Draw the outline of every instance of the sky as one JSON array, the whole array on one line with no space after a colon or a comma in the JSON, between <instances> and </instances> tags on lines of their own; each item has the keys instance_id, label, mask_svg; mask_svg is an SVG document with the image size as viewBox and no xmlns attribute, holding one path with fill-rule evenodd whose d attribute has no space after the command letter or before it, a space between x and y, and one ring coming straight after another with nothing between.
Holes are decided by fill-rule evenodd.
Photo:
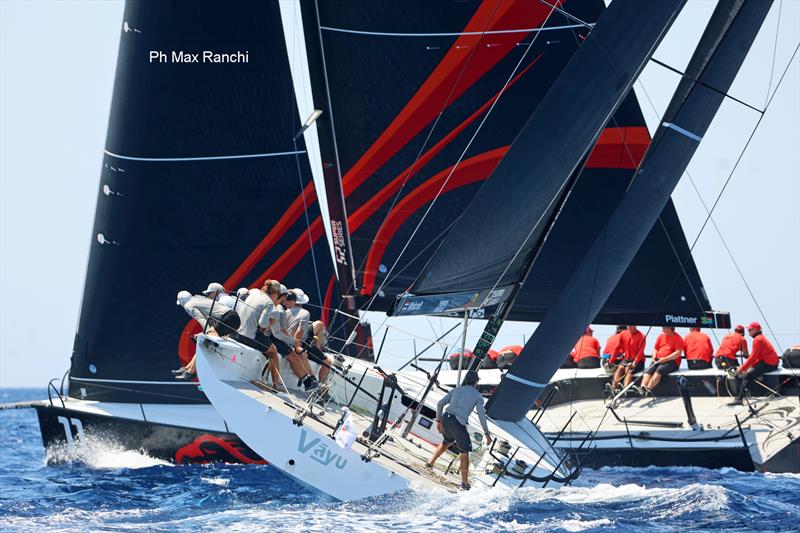
<instances>
[{"instance_id":1,"label":"sky","mask_svg":"<svg viewBox=\"0 0 800 533\"><path fill-rule=\"evenodd\" d=\"M80 306L110 105L123 8L123 1L0 0L0 387L42 386L67 370ZM734 166L760 115L732 100L726 100L673 195L689 244L698 239L693 254L714 308L731 312L734 323L757 320L770 325L767 334L781 348L800 342L800 59L788 62L800 40L800 0L777 0L729 94L762 110L788 64L787 74L735 171ZM417 317L391 320L382 358L388 368L396 367L454 324L453 319ZM683 70L716 2L709 0L690 0L653 57ZM679 80L677 75L651 62L635 86L650 130L654 130ZM494 347L523 342L535 328L535 324L507 323ZM378 340L387 326L383 313L368 313ZM467 347L475 345L485 322L476 321L468 328ZM712 206L730 177L711 218L715 222L697 236L708 214L704 206ZM610 328L597 327L594 334L604 343ZM439 346L425 354L439 357L446 348ZM442 341L458 345L458 332ZM655 341L655 332L648 337L649 346Z\"/></svg>"}]
</instances>

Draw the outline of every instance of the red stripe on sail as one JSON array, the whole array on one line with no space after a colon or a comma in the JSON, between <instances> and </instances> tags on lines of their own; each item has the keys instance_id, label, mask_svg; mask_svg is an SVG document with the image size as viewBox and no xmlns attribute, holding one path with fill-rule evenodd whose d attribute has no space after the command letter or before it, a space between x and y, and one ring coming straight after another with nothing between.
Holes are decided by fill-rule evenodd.
<instances>
[{"instance_id":1,"label":"red stripe on sail","mask_svg":"<svg viewBox=\"0 0 800 533\"><path fill-rule=\"evenodd\" d=\"M650 137L647 128L643 126L633 126L629 127L608 127L603 130L584 167L591 168L637 169L650 143Z\"/></svg>"},{"instance_id":2,"label":"red stripe on sail","mask_svg":"<svg viewBox=\"0 0 800 533\"><path fill-rule=\"evenodd\" d=\"M444 109L460 96L522 41L529 34L524 32L483 35L475 32L510 30L522 27L539 27L546 19L552 8L540 2L509 0L484 0L463 31L474 34L460 36L431 74L392 122L345 175L342 180L345 196L353 191L410 141Z\"/></svg>"},{"instance_id":3,"label":"red stripe on sail","mask_svg":"<svg viewBox=\"0 0 800 533\"><path fill-rule=\"evenodd\" d=\"M377 268L390 241L402 224L421 207L434 199L441 188L443 194L457 188L486 179L494 170L505 154L509 147L505 146L483 153L461 162L454 172L452 166L440 172L417 187L393 208L376 235L368 255L365 270L363 294L371 294L374 288ZM444 183L452 171L452 177Z\"/></svg>"}]
</instances>

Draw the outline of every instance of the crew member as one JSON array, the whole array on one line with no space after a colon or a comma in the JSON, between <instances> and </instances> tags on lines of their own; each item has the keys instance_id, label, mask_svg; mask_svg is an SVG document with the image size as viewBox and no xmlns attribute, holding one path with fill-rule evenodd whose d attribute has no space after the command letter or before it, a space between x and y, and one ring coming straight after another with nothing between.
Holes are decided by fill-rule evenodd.
<instances>
[{"instance_id":1,"label":"crew member","mask_svg":"<svg viewBox=\"0 0 800 533\"><path fill-rule=\"evenodd\" d=\"M664 326L661 334L656 341L654 348L653 362L642 377L642 381L641 392L643 396L649 395L658 385L663 377L676 370L680 367L682 353L684 348L683 340L679 334L675 332L675 328L670 326Z\"/></svg>"},{"instance_id":2,"label":"crew member","mask_svg":"<svg viewBox=\"0 0 800 533\"><path fill-rule=\"evenodd\" d=\"M318 380L321 383L325 382L330 371L332 360L324 354L323 350L325 345L324 326L321 321L310 322L310 312L302 306L309 302L309 297L299 288L289 290L285 301L287 320L287 331L293 340L292 346L295 352L300 358L309 373L314 373L309 363L309 359L313 361L319 365Z\"/></svg>"},{"instance_id":3,"label":"crew member","mask_svg":"<svg viewBox=\"0 0 800 533\"><path fill-rule=\"evenodd\" d=\"M228 336L235 333L240 325L240 316L230 308L206 296L196 295L192 296L188 291L183 290L178 293L176 303L185 309L186 313L198 322L208 335L217 336ZM190 379L196 375L196 356L185 366L171 372L180 380Z\"/></svg>"},{"instance_id":4,"label":"crew member","mask_svg":"<svg viewBox=\"0 0 800 533\"><path fill-rule=\"evenodd\" d=\"M613 379L612 390L618 390L620 381L624 379L624 387L627 387L633 380L635 374L640 372L644 369L646 337L634 326L628 326L627 330L621 333L620 339L624 352L624 356L621 362L618 366Z\"/></svg>"},{"instance_id":5,"label":"crew member","mask_svg":"<svg viewBox=\"0 0 800 533\"><path fill-rule=\"evenodd\" d=\"M687 366L689 370L695 370L711 368L711 364L713 352L713 348L710 337L701 331L699 327L691 327L690 332L684 339L684 351L687 362Z\"/></svg>"},{"instance_id":6,"label":"crew member","mask_svg":"<svg viewBox=\"0 0 800 533\"><path fill-rule=\"evenodd\" d=\"M239 312L241 319L241 325L238 331L238 341L263 353L267 358L269 362L268 368L271 375L273 387L280 390L284 388L281 382L279 372L279 363L277 351L272 344L271 337L263 333L259 327L259 319L268 305L274 305L267 292L273 280L266 280L261 288L249 290L244 300L239 304ZM240 289L236 294L243 294Z\"/></svg>"},{"instance_id":7,"label":"crew member","mask_svg":"<svg viewBox=\"0 0 800 533\"><path fill-rule=\"evenodd\" d=\"M270 310L268 316L266 309L262 315L261 325L268 323L272 341L278 353L288 361L293 373L298 377L299 381L307 392L317 388L318 382L308 366L294 348L294 339L287 333L288 321L283 304L288 291L284 285L276 282L276 287L272 287L273 291L270 296L274 305Z\"/></svg>"},{"instance_id":8,"label":"crew member","mask_svg":"<svg viewBox=\"0 0 800 533\"><path fill-rule=\"evenodd\" d=\"M743 325L736 325L734 331L723 338L715 355L715 363L717 367L722 370L726 370L729 368L737 368L739 364L737 356L742 356L747 357L749 354L747 342L745 335L745 329Z\"/></svg>"},{"instance_id":9,"label":"crew member","mask_svg":"<svg viewBox=\"0 0 800 533\"><path fill-rule=\"evenodd\" d=\"M438 458L455 442L459 450L460 456L460 467L462 482L462 489L469 490L469 454L472 450L472 445L467 426L468 419L474 408L477 413L486 438L487 444L491 444L491 435L489 431L485 413L483 396L477 390L479 378L478 371L470 370L466 374L462 385L451 390L437 404L436 422L438 431L442 434L443 440L425 466L432 468Z\"/></svg>"},{"instance_id":10,"label":"crew member","mask_svg":"<svg viewBox=\"0 0 800 533\"><path fill-rule=\"evenodd\" d=\"M220 303L231 309L235 309L237 305L237 299L226 292L223 285L217 282L211 282L203 293L207 297Z\"/></svg>"},{"instance_id":11,"label":"crew member","mask_svg":"<svg viewBox=\"0 0 800 533\"><path fill-rule=\"evenodd\" d=\"M624 354L624 349L622 343L621 334L628 328L623 325L617 326L615 334L610 337L609 338L602 353L602 365L609 373L615 369L622 359Z\"/></svg>"},{"instance_id":12,"label":"crew member","mask_svg":"<svg viewBox=\"0 0 800 533\"><path fill-rule=\"evenodd\" d=\"M592 336L594 330L590 327L587 327L584 333L577 342L570 353L577 367L582 369L595 368L600 368L600 345L598 340Z\"/></svg>"},{"instance_id":13,"label":"crew member","mask_svg":"<svg viewBox=\"0 0 800 533\"><path fill-rule=\"evenodd\" d=\"M768 372L774 371L778 368L779 358L776 351L771 343L762 333L761 327L758 322L754 322L749 325L747 330L749 335L753 338L752 351L747 360L735 371L739 382L738 393L736 399L728 405L742 405L744 395L750 384L759 377Z\"/></svg>"}]
</instances>

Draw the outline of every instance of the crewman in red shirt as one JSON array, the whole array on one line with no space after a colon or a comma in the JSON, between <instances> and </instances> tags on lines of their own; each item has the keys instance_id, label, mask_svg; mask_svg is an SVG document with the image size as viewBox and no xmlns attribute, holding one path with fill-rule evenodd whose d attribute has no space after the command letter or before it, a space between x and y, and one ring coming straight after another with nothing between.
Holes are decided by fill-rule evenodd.
<instances>
[{"instance_id":1,"label":"crewman in red shirt","mask_svg":"<svg viewBox=\"0 0 800 533\"><path fill-rule=\"evenodd\" d=\"M762 333L761 327L758 322L753 322L748 327L748 333L753 339L752 352L748 358L736 372L739 382L739 389L736 399L728 405L742 405L744 395L750 384L759 377L768 372L777 370L779 362L779 358L776 351L771 343Z\"/></svg>"},{"instance_id":2,"label":"crewman in red shirt","mask_svg":"<svg viewBox=\"0 0 800 533\"><path fill-rule=\"evenodd\" d=\"M642 385L640 391L643 396L650 395L660 382L663 377L679 368L684 347L683 340L680 335L675 332L675 328L671 326L664 326L661 334L655 342L653 360L651 366L646 370L642 378Z\"/></svg>"},{"instance_id":3,"label":"crewman in red shirt","mask_svg":"<svg viewBox=\"0 0 800 533\"><path fill-rule=\"evenodd\" d=\"M711 368L711 364L713 353L713 347L710 337L701 331L699 327L692 327L684 339L684 352L686 357L688 369L693 370L706 369Z\"/></svg>"},{"instance_id":4,"label":"crewman in red shirt","mask_svg":"<svg viewBox=\"0 0 800 533\"><path fill-rule=\"evenodd\" d=\"M633 380L635 374L643 371L645 358L644 352L646 341L645 336L638 330L636 326L628 326L627 330L621 333L620 338L624 354L623 359L617 368L613 379L612 390L616 391L619 387L619 383L624 379L624 386L627 387Z\"/></svg>"},{"instance_id":5,"label":"crewman in red shirt","mask_svg":"<svg viewBox=\"0 0 800 533\"><path fill-rule=\"evenodd\" d=\"M749 355L747 341L745 337L745 329L743 325L736 325L734 331L723 338L715 355L715 361L717 368L724 370L731 368L737 368L739 364L736 356L740 354L746 357Z\"/></svg>"},{"instance_id":6,"label":"crewman in red shirt","mask_svg":"<svg viewBox=\"0 0 800 533\"><path fill-rule=\"evenodd\" d=\"M600 345L598 340L592 336L593 331L591 327L587 327L583 336L580 337L572 351L570 353L577 367L583 369L600 367Z\"/></svg>"},{"instance_id":7,"label":"crewman in red shirt","mask_svg":"<svg viewBox=\"0 0 800 533\"><path fill-rule=\"evenodd\" d=\"M621 362L624 354L624 349L622 344L621 335L628 327L622 325L617 326L615 334L608 339L601 357L602 366L610 373L615 370L616 366Z\"/></svg>"}]
</instances>

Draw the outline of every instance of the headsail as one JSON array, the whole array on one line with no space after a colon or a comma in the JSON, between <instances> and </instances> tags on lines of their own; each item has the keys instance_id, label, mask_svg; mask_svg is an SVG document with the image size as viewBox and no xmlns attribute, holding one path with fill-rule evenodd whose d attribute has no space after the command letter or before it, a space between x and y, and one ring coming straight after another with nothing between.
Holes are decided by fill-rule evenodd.
<instances>
[{"instance_id":1,"label":"headsail","mask_svg":"<svg viewBox=\"0 0 800 533\"><path fill-rule=\"evenodd\" d=\"M598 312L623 274L652 227L714 117L749 50L771 6L771 1L722 0L717 6L667 110L649 150L623 200L521 353L520 358L506 375L489 404L488 410L493 417L508 420L516 420L523 417L563 359L573 341ZM603 260L614 256L614 261Z\"/></svg>"}]
</instances>

